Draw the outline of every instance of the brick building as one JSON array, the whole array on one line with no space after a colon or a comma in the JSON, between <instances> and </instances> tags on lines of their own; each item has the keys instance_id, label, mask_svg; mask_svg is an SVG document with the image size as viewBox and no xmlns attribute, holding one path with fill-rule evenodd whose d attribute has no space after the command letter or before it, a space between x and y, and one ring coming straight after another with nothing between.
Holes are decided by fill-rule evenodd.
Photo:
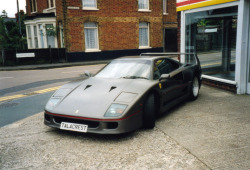
<instances>
[{"instance_id":1,"label":"brick building","mask_svg":"<svg viewBox=\"0 0 250 170\"><path fill-rule=\"evenodd\" d=\"M26 0L28 17L25 22L26 25L28 46L30 49L35 48L48 48L49 46L53 48L66 48L69 61L76 61L100 59L112 58L127 55L137 55L142 52L175 51L177 47L177 33L176 0L38 0ZM176 41L169 41L175 37Z\"/></svg>"}]
</instances>

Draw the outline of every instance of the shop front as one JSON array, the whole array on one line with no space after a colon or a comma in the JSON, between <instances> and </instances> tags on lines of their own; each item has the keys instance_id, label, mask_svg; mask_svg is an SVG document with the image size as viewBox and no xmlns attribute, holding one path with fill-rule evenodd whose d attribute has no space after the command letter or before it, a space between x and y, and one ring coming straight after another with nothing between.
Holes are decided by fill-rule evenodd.
<instances>
[{"instance_id":1,"label":"shop front","mask_svg":"<svg viewBox=\"0 0 250 170\"><path fill-rule=\"evenodd\" d=\"M250 94L250 42L249 44L250 36L250 28L249 24L250 16L250 0L177 0L177 9L180 13L180 20L181 24L180 33L180 48L181 52L196 52L200 60L204 79L206 79L234 86L238 94L243 94L247 93ZM182 56L181 58L182 62L189 59Z\"/></svg>"}]
</instances>

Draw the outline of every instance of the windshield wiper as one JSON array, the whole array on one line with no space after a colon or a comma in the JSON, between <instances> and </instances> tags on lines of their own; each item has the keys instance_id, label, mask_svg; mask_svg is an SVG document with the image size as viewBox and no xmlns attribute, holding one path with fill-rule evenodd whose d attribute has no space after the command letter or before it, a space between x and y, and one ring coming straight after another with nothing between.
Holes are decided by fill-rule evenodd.
<instances>
[{"instance_id":1,"label":"windshield wiper","mask_svg":"<svg viewBox=\"0 0 250 170\"><path fill-rule=\"evenodd\" d=\"M149 79L145 77L135 76L125 76L120 78L129 79L147 79L147 80Z\"/></svg>"}]
</instances>

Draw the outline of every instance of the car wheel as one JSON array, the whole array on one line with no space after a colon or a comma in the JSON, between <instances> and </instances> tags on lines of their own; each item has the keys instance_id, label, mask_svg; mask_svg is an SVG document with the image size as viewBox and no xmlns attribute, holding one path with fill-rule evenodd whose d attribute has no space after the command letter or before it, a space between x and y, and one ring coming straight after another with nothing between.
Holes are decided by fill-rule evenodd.
<instances>
[{"instance_id":1,"label":"car wheel","mask_svg":"<svg viewBox=\"0 0 250 170\"><path fill-rule=\"evenodd\" d=\"M144 104L144 108L143 119L144 127L149 129L153 129L155 126L155 96L152 94L150 94L147 98Z\"/></svg>"},{"instance_id":2,"label":"car wheel","mask_svg":"<svg viewBox=\"0 0 250 170\"><path fill-rule=\"evenodd\" d=\"M193 79L192 84L190 95L190 100L196 100L197 99L199 94L200 84L198 77L199 76L195 76Z\"/></svg>"}]
</instances>

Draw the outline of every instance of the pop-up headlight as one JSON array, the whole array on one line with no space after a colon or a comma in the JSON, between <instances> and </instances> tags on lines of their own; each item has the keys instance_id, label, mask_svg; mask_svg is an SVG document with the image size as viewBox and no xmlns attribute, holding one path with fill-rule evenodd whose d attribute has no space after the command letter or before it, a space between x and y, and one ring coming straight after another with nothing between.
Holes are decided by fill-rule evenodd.
<instances>
[{"instance_id":1,"label":"pop-up headlight","mask_svg":"<svg viewBox=\"0 0 250 170\"><path fill-rule=\"evenodd\" d=\"M69 92L73 89L67 88L62 88L58 90L57 90L49 100L47 103L45 108L47 109L45 110L50 110L54 109L54 108Z\"/></svg>"},{"instance_id":2,"label":"pop-up headlight","mask_svg":"<svg viewBox=\"0 0 250 170\"><path fill-rule=\"evenodd\" d=\"M122 115L127 107L127 105L117 104L111 104L111 105L107 111L104 116L107 117L118 117Z\"/></svg>"},{"instance_id":3,"label":"pop-up headlight","mask_svg":"<svg viewBox=\"0 0 250 170\"><path fill-rule=\"evenodd\" d=\"M60 102L61 98L52 98L47 102L46 106L46 110L51 110Z\"/></svg>"}]
</instances>

